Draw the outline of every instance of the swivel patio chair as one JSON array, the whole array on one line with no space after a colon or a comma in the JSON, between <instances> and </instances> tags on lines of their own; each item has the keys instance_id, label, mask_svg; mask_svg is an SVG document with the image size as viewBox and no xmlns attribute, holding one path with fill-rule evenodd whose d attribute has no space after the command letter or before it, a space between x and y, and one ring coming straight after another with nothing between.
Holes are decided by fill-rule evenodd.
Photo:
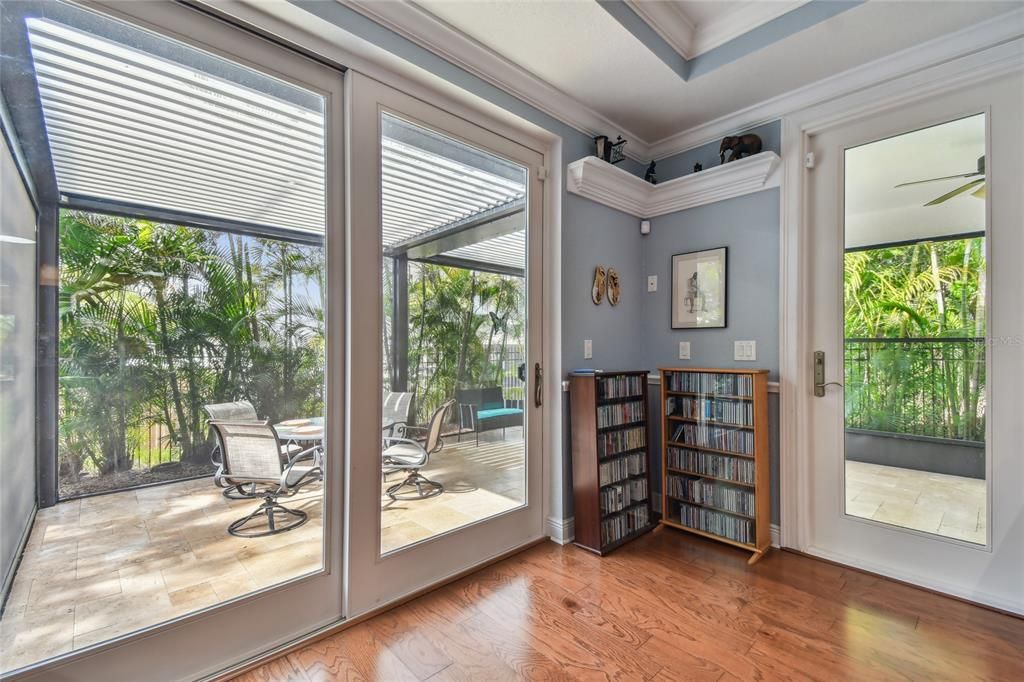
<instances>
[{"instance_id":1,"label":"swivel patio chair","mask_svg":"<svg viewBox=\"0 0 1024 682\"><path fill-rule=\"evenodd\" d=\"M215 430L222 446L222 461L215 476L215 482L221 487L242 489L249 485L255 497L263 497L263 503L252 513L230 524L227 529L230 534L241 537L262 537L298 528L309 519L305 511L286 508L277 501L279 497L293 495L306 485L322 479L322 472L314 456L317 446L299 452L283 464L281 456L282 448L277 433L268 421L246 422L211 420L210 424ZM266 520L266 529L249 525L263 518Z\"/></svg>"},{"instance_id":2,"label":"swivel patio chair","mask_svg":"<svg viewBox=\"0 0 1024 682\"><path fill-rule=\"evenodd\" d=\"M382 431L385 436L405 437L405 432L409 425L409 417L415 397L415 392L387 392L384 397L382 409Z\"/></svg>"},{"instance_id":3,"label":"swivel patio chair","mask_svg":"<svg viewBox=\"0 0 1024 682\"><path fill-rule=\"evenodd\" d=\"M441 483L428 479L420 473L420 469L428 464L430 457L440 451L443 446L441 430L450 410L455 403L455 399L450 399L434 411L426 427L407 427L406 434L425 433L425 440L422 444L414 438L391 436L384 436L383 463L383 473L388 474L403 471L409 472L402 481L387 488L385 493L393 500L408 500L423 499L439 495L445 491ZM415 492L402 493L402 488L414 488Z\"/></svg>"}]
</instances>

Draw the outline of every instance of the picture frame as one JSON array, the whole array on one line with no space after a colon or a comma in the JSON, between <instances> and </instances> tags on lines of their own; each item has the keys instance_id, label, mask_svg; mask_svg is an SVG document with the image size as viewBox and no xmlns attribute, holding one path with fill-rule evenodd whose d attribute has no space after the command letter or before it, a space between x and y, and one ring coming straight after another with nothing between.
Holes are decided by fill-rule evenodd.
<instances>
[{"instance_id":1,"label":"picture frame","mask_svg":"<svg viewBox=\"0 0 1024 682\"><path fill-rule=\"evenodd\" d=\"M728 247L676 254L671 257L672 286L671 307L671 329L725 328L727 324L727 271Z\"/></svg>"}]
</instances>

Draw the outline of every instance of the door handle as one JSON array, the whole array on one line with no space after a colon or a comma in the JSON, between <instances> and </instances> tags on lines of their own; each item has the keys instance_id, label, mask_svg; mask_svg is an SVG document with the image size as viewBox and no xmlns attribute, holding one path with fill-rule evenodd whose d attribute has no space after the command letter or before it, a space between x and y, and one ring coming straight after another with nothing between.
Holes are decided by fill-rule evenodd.
<instances>
[{"instance_id":1,"label":"door handle","mask_svg":"<svg viewBox=\"0 0 1024 682\"><path fill-rule=\"evenodd\" d=\"M537 362L534 369L534 401L536 407L541 407L543 402L542 397L543 375L541 364Z\"/></svg>"},{"instance_id":2,"label":"door handle","mask_svg":"<svg viewBox=\"0 0 1024 682\"><path fill-rule=\"evenodd\" d=\"M813 371L814 395L817 397L824 397L826 387L831 385L843 387L843 384L838 382L825 382L825 353L822 351L815 351L814 356Z\"/></svg>"}]
</instances>

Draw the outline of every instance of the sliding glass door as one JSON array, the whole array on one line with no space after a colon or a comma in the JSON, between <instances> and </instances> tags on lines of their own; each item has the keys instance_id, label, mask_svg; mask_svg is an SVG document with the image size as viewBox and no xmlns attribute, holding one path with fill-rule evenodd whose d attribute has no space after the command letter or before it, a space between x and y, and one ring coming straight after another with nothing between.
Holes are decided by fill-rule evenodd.
<instances>
[{"instance_id":1,"label":"sliding glass door","mask_svg":"<svg viewBox=\"0 0 1024 682\"><path fill-rule=\"evenodd\" d=\"M164 678L196 678L342 618L342 517L345 252L342 219L342 73L175 3L117 3L100 11L52 1L4 6L5 78L17 80L17 126L11 131L37 173L52 174L57 192L39 197L50 220L39 227L58 247L59 263L45 264L38 277L59 287L59 308L39 325L52 332L58 363L57 384L36 387L57 402L56 451L38 451L42 476L33 495L41 502L5 597L0 629L3 671L67 665L75 678L148 679L154 669ZM5 501L21 492L7 476L1 478Z\"/></svg>"},{"instance_id":2,"label":"sliding glass door","mask_svg":"<svg viewBox=\"0 0 1024 682\"><path fill-rule=\"evenodd\" d=\"M350 572L348 602L350 615L359 614L441 580L541 536L541 407L537 398L541 377L540 335L542 154L358 74L350 74L351 175L352 227L351 275L353 286L350 350L353 362L349 542Z\"/></svg>"}]
</instances>

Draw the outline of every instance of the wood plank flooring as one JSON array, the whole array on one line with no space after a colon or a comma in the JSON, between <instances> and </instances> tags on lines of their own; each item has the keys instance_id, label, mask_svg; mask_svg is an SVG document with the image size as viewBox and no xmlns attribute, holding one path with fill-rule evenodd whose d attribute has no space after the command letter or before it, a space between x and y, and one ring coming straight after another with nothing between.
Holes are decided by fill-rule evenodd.
<instances>
[{"instance_id":1,"label":"wood plank flooring","mask_svg":"<svg viewBox=\"0 0 1024 682\"><path fill-rule=\"evenodd\" d=\"M318 682L328 680L553 680L606 679L671 681L691 680L1024 680L1024 621L893 582L790 553L773 551L754 567L746 566L747 553L661 528L602 559L572 546L545 543L239 677L244 682L279 680Z\"/></svg>"}]
</instances>

